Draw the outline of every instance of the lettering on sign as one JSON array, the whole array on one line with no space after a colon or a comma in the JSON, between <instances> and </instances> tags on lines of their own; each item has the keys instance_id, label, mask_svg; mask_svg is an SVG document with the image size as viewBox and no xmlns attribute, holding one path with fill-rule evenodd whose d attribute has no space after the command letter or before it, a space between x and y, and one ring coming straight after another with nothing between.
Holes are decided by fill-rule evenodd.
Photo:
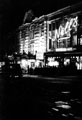
<instances>
[{"instance_id":1,"label":"lettering on sign","mask_svg":"<svg viewBox=\"0 0 82 120\"><path fill-rule=\"evenodd\" d=\"M77 27L78 23L77 20L78 22L78 17L73 18L69 19L66 23L65 26L62 26L62 23L59 27L59 29L55 29L54 33L55 31L54 39L55 37L55 40L59 38L64 36L65 35L70 37L70 32L72 29Z\"/></svg>"}]
</instances>

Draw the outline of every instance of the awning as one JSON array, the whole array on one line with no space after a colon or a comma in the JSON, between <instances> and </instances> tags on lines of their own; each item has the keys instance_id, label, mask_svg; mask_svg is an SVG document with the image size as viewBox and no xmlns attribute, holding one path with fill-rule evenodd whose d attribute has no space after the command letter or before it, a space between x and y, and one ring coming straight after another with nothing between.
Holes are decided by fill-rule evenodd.
<instances>
[{"instance_id":1,"label":"awning","mask_svg":"<svg viewBox=\"0 0 82 120\"><path fill-rule=\"evenodd\" d=\"M74 56L82 56L82 52L73 51L65 52L58 52L52 51L54 52L48 52L44 53L44 57L66 57L69 56L67 57Z\"/></svg>"}]
</instances>

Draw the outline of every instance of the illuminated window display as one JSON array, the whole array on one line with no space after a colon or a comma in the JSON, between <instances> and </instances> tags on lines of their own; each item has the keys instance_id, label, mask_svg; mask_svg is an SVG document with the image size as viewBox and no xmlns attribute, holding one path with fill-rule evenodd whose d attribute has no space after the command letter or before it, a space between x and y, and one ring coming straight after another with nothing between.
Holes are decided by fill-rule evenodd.
<instances>
[{"instance_id":1,"label":"illuminated window display","mask_svg":"<svg viewBox=\"0 0 82 120\"><path fill-rule=\"evenodd\" d=\"M69 65L72 69L72 65L75 65L73 67L77 69L78 70L82 70L82 56L78 56L74 55L75 56L64 57L60 58L62 57L48 57L47 60L47 66L54 67L59 67L59 66L63 68L64 67L68 67Z\"/></svg>"},{"instance_id":2,"label":"illuminated window display","mask_svg":"<svg viewBox=\"0 0 82 120\"><path fill-rule=\"evenodd\" d=\"M57 67L58 69L59 65L59 61L57 57L48 57L47 60L47 66L53 67Z\"/></svg>"},{"instance_id":3,"label":"illuminated window display","mask_svg":"<svg viewBox=\"0 0 82 120\"><path fill-rule=\"evenodd\" d=\"M76 62L77 70L82 70L82 56L76 56Z\"/></svg>"},{"instance_id":4,"label":"illuminated window display","mask_svg":"<svg viewBox=\"0 0 82 120\"><path fill-rule=\"evenodd\" d=\"M69 58L65 59L67 58L64 58L64 65L66 66L70 64L70 59Z\"/></svg>"}]
</instances>

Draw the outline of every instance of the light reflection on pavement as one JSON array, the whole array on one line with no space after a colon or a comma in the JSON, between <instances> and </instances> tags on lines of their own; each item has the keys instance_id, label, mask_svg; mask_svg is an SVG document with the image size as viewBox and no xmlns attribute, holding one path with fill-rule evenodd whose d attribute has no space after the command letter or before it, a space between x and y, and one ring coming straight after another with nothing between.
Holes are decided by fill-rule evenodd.
<instances>
[{"instance_id":1,"label":"light reflection on pavement","mask_svg":"<svg viewBox=\"0 0 82 120\"><path fill-rule=\"evenodd\" d=\"M2 93L2 95L4 98L4 113L3 115L7 118L3 120L7 120L15 119L17 114L18 117L16 118L21 119L19 118L26 119L30 116L30 120L34 118L35 119L40 120L44 119L51 120L82 120L82 97L81 93L82 89L82 85L80 84L64 84L60 82L60 84L56 83L48 82L43 79L42 81L40 76L38 80L38 76L31 76L31 78L29 74L29 77L17 78L10 78L7 82L6 80L6 84L3 84L1 81L1 86L5 85L6 89L5 87L4 95ZM1 91L4 88L4 87L1 87ZM58 79L57 77L56 81ZM15 108L15 112L14 110ZM13 82L10 82L11 81Z\"/></svg>"}]
</instances>

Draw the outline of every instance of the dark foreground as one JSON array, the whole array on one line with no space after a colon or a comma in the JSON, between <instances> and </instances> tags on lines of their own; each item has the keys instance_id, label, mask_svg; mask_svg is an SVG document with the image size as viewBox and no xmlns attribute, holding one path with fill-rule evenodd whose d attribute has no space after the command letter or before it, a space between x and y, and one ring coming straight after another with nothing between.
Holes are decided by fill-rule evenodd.
<instances>
[{"instance_id":1,"label":"dark foreground","mask_svg":"<svg viewBox=\"0 0 82 120\"><path fill-rule=\"evenodd\" d=\"M23 119L34 120L32 119L39 120L43 120L41 119L50 120L82 120L82 92L81 94L82 88L82 84L80 81L66 83L62 82L53 82L38 78L29 77L25 77L23 78L3 78L3 84L2 91L3 91L1 103L1 114L2 120L13 120L20 119L25 120Z\"/></svg>"}]
</instances>

